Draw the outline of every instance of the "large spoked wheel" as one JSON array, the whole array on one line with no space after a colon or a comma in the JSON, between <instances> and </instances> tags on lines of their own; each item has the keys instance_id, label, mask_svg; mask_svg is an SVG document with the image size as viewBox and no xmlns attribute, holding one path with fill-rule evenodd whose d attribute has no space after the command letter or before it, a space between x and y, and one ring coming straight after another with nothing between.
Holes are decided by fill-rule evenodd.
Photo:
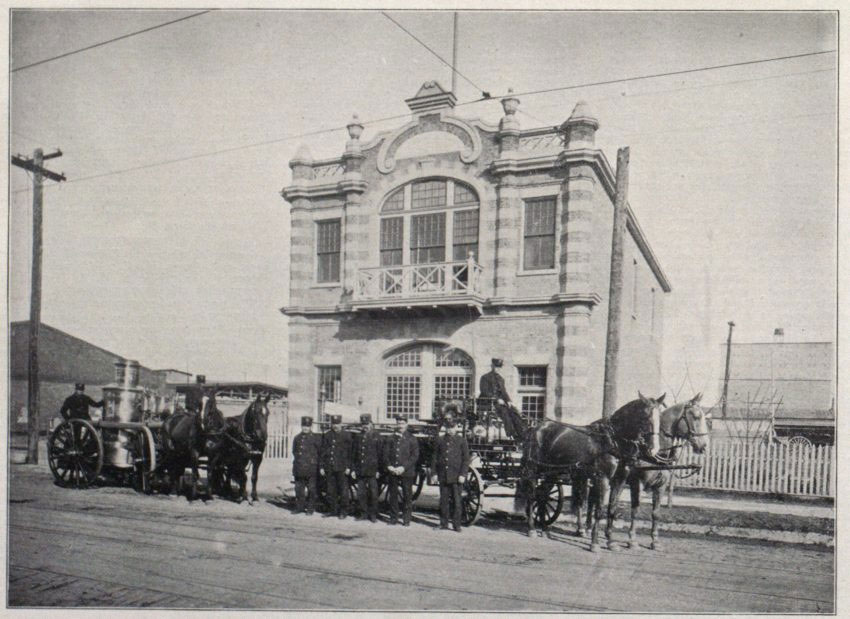
<instances>
[{"instance_id":1,"label":"large spoked wheel","mask_svg":"<svg viewBox=\"0 0 850 619\"><path fill-rule=\"evenodd\" d=\"M422 491L427 479L427 472L423 469L418 469L417 476L413 490L412 501L414 501L418 499Z\"/></svg>"},{"instance_id":2,"label":"large spoked wheel","mask_svg":"<svg viewBox=\"0 0 850 619\"><path fill-rule=\"evenodd\" d=\"M462 488L462 524L465 526L471 526L477 521L481 513L483 502L483 485L479 474L476 469L470 468Z\"/></svg>"},{"instance_id":3,"label":"large spoked wheel","mask_svg":"<svg viewBox=\"0 0 850 619\"><path fill-rule=\"evenodd\" d=\"M133 485L136 490L145 494L151 494L153 490L154 473L156 468L156 449L152 432L143 430L136 433L135 444L135 458L133 472Z\"/></svg>"},{"instance_id":4,"label":"large spoked wheel","mask_svg":"<svg viewBox=\"0 0 850 619\"><path fill-rule=\"evenodd\" d=\"M69 419L60 424L49 436L47 448L49 466L57 483L65 487L86 488L95 482L102 469L104 453L103 444L99 434L92 423L83 419Z\"/></svg>"},{"instance_id":5,"label":"large spoked wheel","mask_svg":"<svg viewBox=\"0 0 850 619\"><path fill-rule=\"evenodd\" d=\"M541 527L547 527L554 523L561 513L563 506L564 498L562 484L545 481L537 485L535 490L534 513L536 524Z\"/></svg>"}]
</instances>

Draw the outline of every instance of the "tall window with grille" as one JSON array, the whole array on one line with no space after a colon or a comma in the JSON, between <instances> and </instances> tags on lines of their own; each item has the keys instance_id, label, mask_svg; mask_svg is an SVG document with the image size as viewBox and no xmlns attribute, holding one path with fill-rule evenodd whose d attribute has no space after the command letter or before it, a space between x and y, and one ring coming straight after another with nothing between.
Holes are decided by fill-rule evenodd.
<instances>
[{"instance_id":1,"label":"tall window with grille","mask_svg":"<svg viewBox=\"0 0 850 619\"><path fill-rule=\"evenodd\" d=\"M555 233L556 199L554 196L529 200L525 201L523 269L527 271L553 269L555 265Z\"/></svg>"},{"instance_id":2,"label":"tall window with grille","mask_svg":"<svg viewBox=\"0 0 850 619\"><path fill-rule=\"evenodd\" d=\"M380 263L382 267L410 264L424 264L466 260L470 251L475 253L477 258L479 219L479 197L472 187L460 181L448 178L429 178L410 182L396 189L386 197L381 207L380 232Z\"/></svg>"},{"instance_id":3,"label":"tall window with grille","mask_svg":"<svg viewBox=\"0 0 850 619\"><path fill-rule=\"evenodd\" d=\"M546 394L547 366L518 366L519 378L518 393L521 399L521 414L532 422L542 420L546 413Z\"/></svg>"},{"instance_id":4,"label":"tall window with grille","mask_svg":"<svg viewBox=\"0 0 850 619\"><path fill-rule=\"evenodd\" d=\"M341 224L339 219L317 222L317 270L316 279L317 283L336 283L340 281L341 245Z\"/></svg>"},{"instance_id":5,"label":"tall window with grille","mask_svg":"<svg viewBox=\"0 0 850 619\"><path fill-rule=\"evenodd\" d=\"M470 398L472 386L473 364L471 358L460 350L432 344L415 345L395 353L385 360L385 402L387 418L402 416L408 419L418 419L429 416L434 410L447 400Z\"/></svg>"},{"instance_id":6,"label":"tall window with grille","mask_svg":"<svg viewBox=\"0 0 850 619\"><path fill-rule=\"evenodd\" d=\"M317 399L318 399L323 422L327 421L327 416L324 412L324 402L339 402L341 399L341 375L342 371L341 366L318 366L318 388Z\"/></svg>"}]
</instances>

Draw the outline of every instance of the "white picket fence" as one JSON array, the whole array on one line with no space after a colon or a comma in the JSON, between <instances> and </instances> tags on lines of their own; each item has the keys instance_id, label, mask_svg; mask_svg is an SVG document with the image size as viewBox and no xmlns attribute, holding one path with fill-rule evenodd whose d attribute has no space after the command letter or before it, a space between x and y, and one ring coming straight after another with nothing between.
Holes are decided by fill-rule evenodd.
<instances>
[{"instance_id":1,"label":"white picket fence","mask_svg":"<svg viewBox=\"0 0 850 619\"><path fill-rule=\"evenodd\" d=\"M734 442L711 443L705 454L696 455L688 448L683 452L680 464L699 464L703 466L697 474L674 481L677 487L687 487L810 496L835 497L835 458L837 453L834 446L773 444Z\"/></svg>"},{"instance_id":2,"label":"white picket fence","mask_svg":"<svg viewBox=\"0 0 850 619\"><path fill-rule=\"evenodd\" d=\"M285 426L282 428L270 428L268 432L268 437L266 447L264 454L264 458L287 458L290 456L291 442L289 435Z\"/></svg>"}]
</instances>

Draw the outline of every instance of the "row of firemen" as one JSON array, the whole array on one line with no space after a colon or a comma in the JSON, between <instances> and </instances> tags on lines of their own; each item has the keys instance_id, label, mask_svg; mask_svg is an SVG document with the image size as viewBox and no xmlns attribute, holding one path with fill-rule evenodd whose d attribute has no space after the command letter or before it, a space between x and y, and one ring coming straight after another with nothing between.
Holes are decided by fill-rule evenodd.
<instances>
[{"instance_id":1,"label":"row of firemen","mask_svg":"<svg viewBox=\"0 0 850 619\"><path fill-rule=\"evenodd\" d=\"M320 475L326 478L329 510L325 517L347 518L349 511L348 476L355 480L357 486L358 520L368 519L372 522L378 521L378 478L383 472L388 480L389 524L398 524L400 510L403 526L410 526L413 486L418 473L419 441L409 430L406 417L397 417L393 435L384 437L376 430L368 413L360 416L360 432L352 433L343 429L341 416L331 415L331 429L321 434L312 433L313 419L308 416L302 417L302 430L293 441L293 473L296 495L295 513L313 514L317 496L317 482ZM436 477L440 490L440 527L447 530L450 518L454 531L461 532L461 490L470 465L470 452L466 439L459 433L455 420L448 416L444 421L444 431L436 437L428 473L432 483ZM399 510L399 498L403 506Z\"/></svg>"}]
</instances>

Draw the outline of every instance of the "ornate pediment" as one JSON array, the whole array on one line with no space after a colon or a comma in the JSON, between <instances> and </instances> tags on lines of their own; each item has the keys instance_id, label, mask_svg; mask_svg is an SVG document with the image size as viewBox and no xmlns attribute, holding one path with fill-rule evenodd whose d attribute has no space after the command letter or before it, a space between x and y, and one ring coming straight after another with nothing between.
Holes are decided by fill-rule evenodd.
<instances>
[{"instance_id":1,"label":"ornate pediment","mask_svg":"<svg viewBox=\"0 0 850 619\"><path fill-rule=\"evenodd\" d=\"M461 147L459 154L460 160L464 163L474 162L480 155L482 151L481 139L476 129L460 119L448 116L441 116L437 114L422 115L414 121L402 127L384 141L379 152L377 162L378 170L385 175L392 172L395 167L395 157L400 147L414 137L433 132L441 132L449 134L460 141Z\"/></svg>"}]
</instances>

